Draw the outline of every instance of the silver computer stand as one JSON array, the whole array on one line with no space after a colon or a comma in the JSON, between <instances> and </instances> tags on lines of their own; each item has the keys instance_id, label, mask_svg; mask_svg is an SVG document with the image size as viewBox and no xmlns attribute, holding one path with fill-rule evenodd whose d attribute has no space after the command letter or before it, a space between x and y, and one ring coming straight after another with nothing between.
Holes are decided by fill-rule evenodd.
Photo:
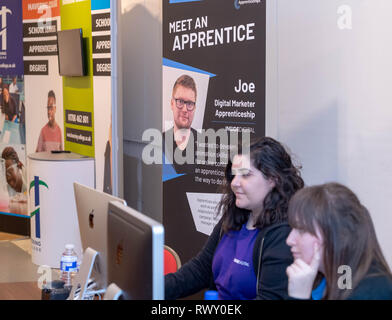
<instances>
[{"instance_id":1,"label":"silver computer stand","mask_svg":"<svg viewBox=\"0 0 392 320\"><path fill-rule=\"evenodd\" d=\"M94 266L96 262L96 259L99 253L95 250L89 247L85 251L83 255L83 260L79 271L76 276L74 280L74 284L70 293L68 300L84 300L88 297L95 294L100 293L104 293L105 290L96 291L92 292L89 292L88 287L89 280ZM80 287L80 290L77 289Z\"/></svg>"},{"instance_id":2,"label":"silver computer stand","mask_svg":"<svg viewBox=\"0 0 392 320\"><path fill-rule=\"evenodd\" d=\"M119 299L123 292L122 291L115 283L113 283L108 286L104 296L104 300L119 300Z\"/></svg>"}]
</instances>

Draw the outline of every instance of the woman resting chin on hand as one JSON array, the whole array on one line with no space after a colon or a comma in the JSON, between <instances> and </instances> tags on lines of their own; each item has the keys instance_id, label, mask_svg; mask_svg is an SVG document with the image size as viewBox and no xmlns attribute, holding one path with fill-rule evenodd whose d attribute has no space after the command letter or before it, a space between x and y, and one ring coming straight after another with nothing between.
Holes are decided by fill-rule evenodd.
<instances>
[{"instance_id":1,"label":"woman resting chin on hand","mask_svg":"<svg viewBox=\"0 0 392 320\"><path fill-rule=\"evenodd\" d=\"M360 202L356 195L349 188L337 183L330 183L322 185L308 187L300 190L289 200L288 215L288 220L292 229L286 241L290 247L295 261L285 270L288 277L288 295L293 298L301 299L354 300L377 299L377 300L392 299L392 274L380 248L369 212ZM344 274L339 269L343 266L351 271ZM318 284L317 282L322 276L323 280Z\"/></svg>"},{"instance_id":2,"label":"woman resting chin on hand","mask_svg":"<svg viewBox=\"0 0 392 320\"><path fill-rule=\"evenodd\" d=\"M320 264L320 258L321 258L319 245L315 241L314 246L314 253L312 259L309 264L300 258L295 258L294 262L287 268L286 272L289 278L288 285L288 296L299 299L310 299L313 287L314 282L319 270ZM294 229L289 236L289 240L296 231L298 230ZM290 245L288 240L287 243Z\"/></svg>"}]
</instances>

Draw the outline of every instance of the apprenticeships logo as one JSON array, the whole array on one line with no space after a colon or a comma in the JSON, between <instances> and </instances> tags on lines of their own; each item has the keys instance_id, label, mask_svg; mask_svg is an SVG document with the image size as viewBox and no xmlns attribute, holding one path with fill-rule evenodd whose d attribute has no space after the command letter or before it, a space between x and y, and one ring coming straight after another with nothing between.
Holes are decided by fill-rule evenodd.
<instances>
[{"instance_id":1,"label":"apprenticeships logo","mask_svg":"<svg viewBox=\"0 0 392 320\"><path fill-rule=\"evenodd\" d=\"M0 21L1 19L0 28L1 26L0 36L1 40L0 41L0 51L6 51L7 49L7 14L12 14L12 11L5 6L2 6L0 10Z\"/></svg>"},{"instance_id":2,"label":"apprenticeships logo","mask_svg":"<svg viewBox=\"0 0 392 320\"><path fill-rule=\"evenodd\" d=\"M234 0L234 6L238 11L242 5L253 4L259 4L263 1L261 0Z\"/></svg>"},{"instance_id":3,"label":"apprenticeships logo","mask_svg":"<svg viewBox=\"0 0 392 320\"><path fill-rule=\"evenodd\" d=\"M34 186L35 204L35 208L36 208L33 212L29 213L31 218L35 217L35 234L36 238L41 238L40 227L40 206L39 208L40 202L40 197L39 186L42 185L49 189L47 184L44 181L40 180L38 176L35 176L33 181L31 181L29 191L29 193Z\"/></svg>"}]
</instances>

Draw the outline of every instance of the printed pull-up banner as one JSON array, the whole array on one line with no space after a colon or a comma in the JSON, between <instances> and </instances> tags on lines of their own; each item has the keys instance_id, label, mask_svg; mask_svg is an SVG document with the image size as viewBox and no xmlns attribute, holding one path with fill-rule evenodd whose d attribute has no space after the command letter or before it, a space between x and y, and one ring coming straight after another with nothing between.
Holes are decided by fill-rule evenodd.
<instances>
[{"instance_id":1,"label":"printed pull-up banner","mask_svg":"<svg viewBox=\"0 0 392 320\"><path fill-rule=\"evenodd\" d=\"M165 243L174 249L180 256L182 264L196 255L221 217L221 212L217 212L217 206L221 200L225 169L233 143L242 137L265 136L265 73L266 29L266 0L249 1L205 0L163 0L163 59L162 63L163 81L162 95L163 123L163 219L165 230Z\"/></svg>"},{"instance_id":2,"label":"printed pull-up banner","mask_svg":"<svg viewBox=\"0 0 392 320\"><path fill-rule=\"evenodd\" d=\"M100 129L95 131L95 153L96 175L96 188L107 193L112 194L113 190L112 185L112 161L113 157L112 150L112 137L111 133L112 127L111 118L112 120L111 85L111 55L110 0L91 0L92 38L93 81L94 97L94 110L96 110L94 120L94 127Z\"/></svg>"},{"instance_id":3,"label":"printed pull-up banner","mask_svg":"<svg viewBox=\"0 0 392 320\"><path fill-rule=\"evenodd\" d=\"M23 75L23 57L22 36L23 32L22 25L22 0L2 0L0 4L0 75Z\"/></svg>"},{"instance_id":4,"label":"printed pull-up banner","mask_svg":"<svg viewBox=\"0 0 392 320\"><path fill-rule=\"evenodd\" d=\"M0 104L1 108L0 117L0 231L29 235L29 219L27 201L26 145L25 120L25 87L24 80L23 47L22 0L1 0L0 5Z\"/></svg>"},{"instance_id":5,"label":"printed pull-up banner","mask_svg":"<svg viewBox=\"0 0 392 320\"><path fill-rule=\"evenodd\" d=\"M46 0L25 0L23 3L23 33L24 63L26 90L27 145L27 154L38 152L53 151L59 151L64 150L64 126L63 103L63 93L62 78L59 74L57 42L57 31L61 30L60 7L60 1Z\"/></svg>"},{"instance_id":6,"label":"printed pull-up banner","mask_svg":"<svg viewBox=\"0 0 392 320\"><path fill-rule=\"evenodd\" d=\"M94 100L93 77L92 48L92 0L80 0L76 1L61 1L60 9L61 11L61 30L82 29L83 41L83 59L85 63L86 72L86 76L63 76L63 95L64 111L68 116L65 120L64 124L65 130L65 149L85 156L94 157L95 153L94 118ZM85 116L79 117L82 112ZM105 92L110 96L110 91Z\"/></svg>"}]
</instances>

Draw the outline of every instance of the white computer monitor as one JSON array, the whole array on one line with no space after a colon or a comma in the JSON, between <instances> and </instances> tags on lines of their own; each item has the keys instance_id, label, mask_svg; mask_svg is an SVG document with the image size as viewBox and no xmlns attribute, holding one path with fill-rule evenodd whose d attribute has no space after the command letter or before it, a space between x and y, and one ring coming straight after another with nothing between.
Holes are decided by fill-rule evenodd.
<instances>
[{"instance_id":1,"label":"white computer monitor","mask_svg":"<svg viewBox=\"0 0 392 320\"><path fill-rule=\"evenodd\" d=\"M162 224L131 208L117 202L109 202L108 225L108 284L116 284L122 291L123 300L164 300L164 261L163 257L164 247L164 229Z\"/></svg>"},{"instance_id":2,"label":"white computer monitor","mask_svg":"<svg viewBox=\"0 0 392 320\"><path fill-rule=\"evenodd\" d=\"M126 204L125 200L91 188L75 182L74 185L74 189L78 218L79 227L83 252L86 252L86 248L91 248L98 252L98 253L95 259L95 264L91 276L96 283L98 288L104 289L108 286L107 279L107 226L109 201L116 201L125 205Z\"/></svg>"}]
</instances>

